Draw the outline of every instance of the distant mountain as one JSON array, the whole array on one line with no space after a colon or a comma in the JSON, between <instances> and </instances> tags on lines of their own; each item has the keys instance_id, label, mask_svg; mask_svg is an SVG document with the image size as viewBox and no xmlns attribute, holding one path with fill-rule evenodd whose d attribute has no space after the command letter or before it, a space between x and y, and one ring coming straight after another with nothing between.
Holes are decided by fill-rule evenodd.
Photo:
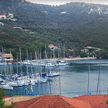
<instances>
[{"instance_id":1,"label":"distant mountain","mask_svg":"<svg viewBox=\"0 0 108 108\"><path fill-rule=\"evenodd\" d=\"M108 57L108 29L108 6L102 5L91 4L83 3L69 3L65 5L57 6L50 6L46 5L34 4L27 2L23 0L0 0L0 15L5 15L5 17L0 19L0 25L1 23L0 30L0 45L5 47L9 49L10 48L24 47L24 48L28 46L31 50L32 49L39 47L39 46L44 47L45 43L52 43L57 44L55 45L61 44L61 46L65 44L66 45L66 49L67 51L71 49L71 50L75 52L69 52L72 54L79 55L80 53L81 48L85 46L92 46L101 48L106 53L105 58Z\"/></svg>"},{"instance_id":2,"label":"distant mountain","mask_svg":"<svg viewBox=\"0 0 108 108\"><path fill-rule=\"evenodd\" d=\"M1 0L1 2L21 2L22 3L26 1L24 0Z\"/></svg>"}]
</instances>

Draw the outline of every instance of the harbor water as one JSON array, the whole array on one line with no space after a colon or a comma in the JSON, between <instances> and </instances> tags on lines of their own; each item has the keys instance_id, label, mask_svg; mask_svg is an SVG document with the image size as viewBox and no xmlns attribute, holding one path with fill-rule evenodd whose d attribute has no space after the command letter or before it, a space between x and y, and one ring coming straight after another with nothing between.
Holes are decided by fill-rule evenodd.
<instances>
[{"instance_id":1,"label":"harbor water","mask_svg":"<svg viewBox=\"0 0 108 108\"><path fill-rule=\"evenodd\" d=\"M54 94L58 95L58 94L70 97L72 97L87 94L108 94L108 60L80 60L78 61L69 61L68 60L69 64L65 66L60 66L52 67L50 68L54 71L58 71L60 72L60 76L54 77L49 77L47 82L43 83L38 82L38 83L32 86L32 85L23 86L19 87L14 87L14 89L12 90L6 90L7 96L24 95L31 95L35 96L49 94ZM10 68L10 72L8 72L8 74L13 74L17 72L17 65L13 63L11 67L9 64L8 71ZM33 66L33 73L37 73L44 71L44 69L43 67ZM4 71L4 66L0 66L0 73L4 73L7 74L7 68ZM23 66L23 72L26 72L26 66ZM31 72L30 67L29 68L29 72ZM19 66L18 70L21 71Z\"/></svg>"}]
</instances>

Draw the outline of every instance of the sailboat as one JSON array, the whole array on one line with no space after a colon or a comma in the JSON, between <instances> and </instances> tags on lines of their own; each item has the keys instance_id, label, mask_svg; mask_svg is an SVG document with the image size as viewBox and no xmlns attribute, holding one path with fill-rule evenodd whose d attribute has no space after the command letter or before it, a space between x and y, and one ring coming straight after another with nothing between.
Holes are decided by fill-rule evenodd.
<instances>
[{"instance_id":1,"label":"sailboat","mask_svg":"<svg viewBox=\"0 0 108 108\"><path fill-rule=\"evenodd\" d=\"M27 77L25 76L23 76L22 71L22 61L21 52L21 48L19 48L20 56L20 71L21 71L18 77L17 78L17 82L18 86L21 86L29 84L28 83L27 79L26 81Z\"/></svg>"},{"instance_id":2,"label":"sailboat","mask_svg":"<svg viewBox=\"0 0 108 108\"><path fill-rule=\"evenodd\" d=\"M0 87L1 88L9 90L13 90L13 87L9 84L7 79L9 79L7 75L6 76L7 68L6 70L7 66L6 64L4 67L4 75L1 76ZM3 78L2 79L2 77L3 77Z\"/></svg>"},{"instance_id":3,"label":"sailboat","mask_svg":"<svg viewBox=\"0 0 108 108\"><path fill-rule=\"evenodd\" d=\"M60 60L56 61L56 66L64 66L69 64L65 61L63 60Z\"/></svg>"},{"instance_id":4,"label":"sailboat","mask_svg":"<svg viewBox=\"0 0 108 108\"><path fill-rule=\"evenodd\" d=\"M31 74L30 79L30 84L32 85L36 85L34 84L38 81L34 79L36 78L33 77L33 72L32 63L31 65L31 71L30 76ZM32 53L30 53L31 57L31 62L32 60Z\"/></svg>"},{"instance_id":5,"label":"sailboat","mask_svg":"<svg viewBox=\"0 0 108 108\"><path fill-rule=\"evenodd\" d=\"M2 83L0 84L0 88L1 88L9 90L13 90L13 87L8 84L4 83Z\"/></svg>"},{"instance_id":6,"label":"sailboat","mask_svg":"<svg viewBox=\"0 0 108 108\"><path fill-rule=\"evenodd\" d=\"M51 71L46 75L49 77L61 76L60 75L60 73L58 72L51 72Z\"/></svg>"},{"instance_id":7,"label":"sailboat","mask_svg":"<svg viewBox=\"0 0 108 108\"><path fill-rule=\"evenodd\" d=\"M60 76L60 73L56 71L52 71L50 67L50 69L48 68L47 76L50 77Z\"/></svg>"}]
</instances>

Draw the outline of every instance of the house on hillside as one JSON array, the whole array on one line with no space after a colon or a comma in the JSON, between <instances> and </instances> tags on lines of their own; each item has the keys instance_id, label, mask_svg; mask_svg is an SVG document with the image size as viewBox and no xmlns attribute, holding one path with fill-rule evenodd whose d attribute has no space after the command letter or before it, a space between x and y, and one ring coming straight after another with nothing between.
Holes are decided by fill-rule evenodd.
<instances>
[{"instance_id":1,"label":"house on hillside","mask_svg":"<svg viewBox=\"0 0 108 108\"><path fill-rule=\"evenodd\" d=\"M59 48L53 44L49 44L48 47L48 49L49 47L51 51L50 54L51 59L52 58L56 58L56 50Z\"/></svg>"},{"instance_id":2,"label":"house on hillside","mask_svg":"<svg viewBox=\"0 0 108 108\"><path fill-rule=\"evenodd\" d=\"M81 48L81 54L84 56L95 57L99 56L97 55L103 50L100 48L98 48L90 46L88 46L84 47L82 50Z\"/></svg>"},{"instance_id":3,"label":"house on hillside","mask_svg":"<svg viewBox=\"0 0 108 108\"><path fill-rule=\"evenodd\" d=\"M14 18L14 14L12 13L8 13L7 16L7 20L16 21L18 20Z\"/></svg>"},{"instance_id":4,"label":"house on hillside","mask_svg":"<svg viewBox=\"0 0 108 108\"><path fill-rule=\"evenodd\" d=\"M6 15L0 15L0 20L3 20L7 19Z\"/></svg>"},{"instance_id":5,"label":"house on hillside","mask_svg":"<svg viewBox=\"0 0 108 108\"><path fill-rule=\"evenodd\" d=\"M80 52L84 52L87 53L89 50L85 48L80 50L82 51Z\"/></svg>"},{"instance_id":6,"label":"house on hillside","mask_svg":"<svg viewBox=\"0 0 108 108\"><path fill-rule=\"evenodd\" d=\"M49 50L54 50L59 48L53 44L49 44L48 47L51 49Z\"/></svg>"},{"instance_id":7,"label":"house on hillside","mask_svg":"<svg viewBox=\"0 0 108 108\"><path fill-rule=\"evenodd\" d=\"M14 14L12 13L8 13L7 18L9 19L13 19L14 18Z\"/></svg>"},{"instance_id":8,"label":"house on hillside","mask_svg":"<svg viewBox=\"0 0 108 108\"><path fill-rule=\"evenodd\" d=\"M87 52L91 50L94 51L92 50L97 51L101 51L101 48L94 47L90 46L85 46L87 47L83 47L85 48L81 50Z\"/></svg>"},{"instance_id":9,"label":"house on hillside","mask_svg":"<svg viewBox=\"0 0 108 108\"><path fill-rule=\"evenodd\" d=\"M16 26L12 28L22 30L22 27L18 26Z\"/></svg>"}]
</instances>

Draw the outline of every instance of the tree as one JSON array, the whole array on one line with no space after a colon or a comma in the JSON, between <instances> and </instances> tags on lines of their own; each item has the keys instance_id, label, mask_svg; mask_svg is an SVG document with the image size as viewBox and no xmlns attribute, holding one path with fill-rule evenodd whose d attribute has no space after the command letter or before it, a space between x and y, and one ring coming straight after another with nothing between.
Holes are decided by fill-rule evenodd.
<instances>
[{"instance_id":1,"label":"tree","mask_svg":"<svg viewBox=\"0 0 108 108\"><path fill-rule=\"evenodd\" d=\"M108 100L106 100L107 108L108 108Z\"/></svg>"},{"instance_id":2,"label":"tree","mask_svg":"<svg viewBox=\"0 0 108 108\"><path fill-rule=\"evenodd\" d=\"M0 89L0 108L3 108L4 104L3 98L5 95L5 94L1 88Z\"/></svg>"},{"instance_id":3,"label":"tree","mask_svg":"<svg viewBox=\"0 0 108 108\"><path fill-rule=\"evenodd\" d=\"M5 105L4 100L3 102L3 98L5 95L4 91L0 88L0 108L12 108L11 104L10 106Z\"/></svg>"}]
</instances>

